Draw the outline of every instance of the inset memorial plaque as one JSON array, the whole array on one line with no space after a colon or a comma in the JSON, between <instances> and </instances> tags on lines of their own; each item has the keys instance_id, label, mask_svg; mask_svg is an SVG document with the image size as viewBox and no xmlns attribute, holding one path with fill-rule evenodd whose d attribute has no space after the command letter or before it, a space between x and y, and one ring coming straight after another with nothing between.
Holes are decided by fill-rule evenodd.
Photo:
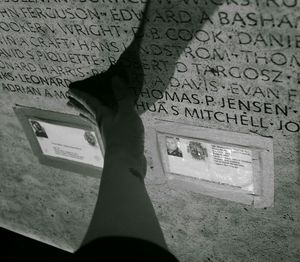
<instances>
[{"instance_id":1,"label":"inset memorial plaque","mask_svg":"<svg viewBox=\"0 0 300 262\"><path fill-rule=\"evenodd\" d=\"M67 114L27 107L19 106L15 106L14 110L20 121L34 153L38 158L41 163L70 171L93 176L100 176L100 171L102 170L104 161L103 145L97 125L90 120L81 116Z\"/></svg>"},{"instance_id":2,"label":"inset memorial plaque","mask_svg":"<svg viewBox=\"0 0 300 262\"><path fill-rule=\"evenodd\" d=\"M190 126L161 121L153 133L156 137L157 141L157 153L153 152L153 155L159 155L161 166L170 184L176 186L183 187L193 191L225 199L261 207L269 206L273 204L274 187L273 160L273 146L272 139L255 135Z\"/></svg>"}]
</instances>

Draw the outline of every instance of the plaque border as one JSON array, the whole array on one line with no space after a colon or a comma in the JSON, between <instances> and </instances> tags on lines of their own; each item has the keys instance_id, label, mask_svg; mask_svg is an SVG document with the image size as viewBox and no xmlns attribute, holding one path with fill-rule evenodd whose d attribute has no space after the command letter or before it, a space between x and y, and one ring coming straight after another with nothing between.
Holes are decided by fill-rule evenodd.
<instances>
[{"instance_id":1,"label":"plaque border","mask_svg":"<svg viewBox=\"0 0 300 262\"><path fill-rule=\"evenodd\" d=\"M96 123L86 117L82 115L76 115L63 113L55 111L45 110L16 104L12 107L23 128L25 134L28 140L31 147L33 153L38 159L39 163L45 165L87 176L95 177L100 178L102 173L103 167L98 167L88 164L82 163L75 161L67 159L45 155L42 150L39 143L29 122L29 119L32 119L44 121L48 123L57 124L63 126L78 128L87 130L95 132L103 157L104 159L104 147L103 142L101 138L100 132Z\"/></svg>"},{"instance_id":2,"label":"plaque border","mask_svg":"<svg viewBox=\"0 0 300 262\"><path fill-rule=\"evenodd\" d=\"M274 171L273 148L273 139L257 135L217 129L201 127L161 120L157 120L153 125L150 131L151 141L156 141L150 145L154 166L154 172L158 172L164 174L164 178L171 187L178 188L231 201L252 205L256 208L270 207L274 205ZM175 174L169 172L165 141L164 138L171 135L186 138L203 140L205 142L237 147L244 148L252 151L254 192L252 192L230 185L217 183L181 175Z\"/></svg>"}]
</instances>

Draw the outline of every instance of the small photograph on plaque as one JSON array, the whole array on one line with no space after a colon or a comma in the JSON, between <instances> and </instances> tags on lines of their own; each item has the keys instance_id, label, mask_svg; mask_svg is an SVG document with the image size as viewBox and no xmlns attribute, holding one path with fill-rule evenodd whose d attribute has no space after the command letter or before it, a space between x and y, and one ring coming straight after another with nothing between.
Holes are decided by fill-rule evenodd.
<instances>
[{"instance_id":1,"label":"small photograph on plaque","mask_svg":"<svg viewBox=\"0 0 300 262\"><path fill-rule=\"evenodd\" d=\"M178 137L173 137L167 136L166 139L167 154L170 156L181 157L181 158L183 157L182 152L180 148L179 139Z\"/></svg>"},{"instance_id":2,"label":"small photograph on plaque","mask_svg":"<svg viewBox=\"0 0 300 262\"><path fill-rule=\"evenodd\" d=\"M36 136L39 137L49 138L48 137L48 136L45 130L41 125L39 121L31 120L30 122L32 127L34 131Z\"/></svg>"},{"instance_id":3,"label":"small photograph on plaque","mask_svg":"<svg viewBox=\"0 0 300 262\"><path fill-rule=\"evenodd\" d=\"M184 176L232 186L241 188L248 191L253 191L253 178L252 155L251 150L245 148L234 146L214 143L198 139L188 138L177 136L165 135L165 143L167 166L168 171L172 174Z\"/></svg>"}]
</instances>

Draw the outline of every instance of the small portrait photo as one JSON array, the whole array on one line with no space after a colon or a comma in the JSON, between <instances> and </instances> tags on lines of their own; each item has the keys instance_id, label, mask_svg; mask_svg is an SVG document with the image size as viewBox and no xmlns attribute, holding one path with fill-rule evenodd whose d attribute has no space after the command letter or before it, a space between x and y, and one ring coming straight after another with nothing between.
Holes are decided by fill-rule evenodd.
<instances>
[{"instance_id":1,"label":"small portrait photo","mask_svg":"<svg viewBox=\"0 0 300 262\"><path fill-rule=\"evenodd\" d=\"M182 157L183 157L182 151L181 151L179 147L180 141L179 143L179 138L175 137L173 137L167 136L166 138L167 154L171 156Z\"/></svg>"},{"instance_id":2,"label":"small portrait photo","mask_svg":"<svg viewBox=\"0 0 300 262\"><path fill-rule=\"evenodd\" d=\"M48 138L48 136L45 130L38 121L31 120L30 122L31 122L32 127L34 130L36 136L39 137Z\"/></svg>"},{"instance_id":3,"label":"small portrait photo","mask_svg":"<svg viewBox=\"0 0 300 262\"><path fill-rule=\"evenodd\" d=\"M191 155L193 159L200 160L205 160L208 156L207 150L200 142L190 141L188 146L187 148L187 152Z\"/></svg>"},{"instance_id":4,"label":"small portrait photo","mask_svg":"<svg viewBox=\"0 0 300 262\"><path fill-rule=\"evenodd\" d=\"M85 131L84 136L85 140L92 146L96 146L96 137L92 134L93 133L89 131Z\"/></svg>"}]
</instances>

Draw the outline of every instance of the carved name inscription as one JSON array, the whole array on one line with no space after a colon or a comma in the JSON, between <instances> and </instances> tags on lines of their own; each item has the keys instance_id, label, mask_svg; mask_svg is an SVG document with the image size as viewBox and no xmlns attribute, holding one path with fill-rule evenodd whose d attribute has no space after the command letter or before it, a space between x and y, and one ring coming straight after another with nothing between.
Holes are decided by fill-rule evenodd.
<instances>
[{"instance_id":1,"label":"carved name inscription","mask_svg":"<svg viewBox=\"0 0 300 262\"><path fill-rule=\"evenodd\" d=\"M277 131L292 134L300 133L299 110L300 58L299 54L300 42L300 0L244 0L240 1L228 0L195 0L173 1L155 0L150 3L140 54L141 62L145 75L145 83L136 106L139 110L152 112L161 118L200 122L243 127L253 131L264 130L270 134ZM128 35L133 36L142 18L142 10L147 0L118 1L92 0L52 0L2 0L0 6L0 74L1 92L9 92L17 95L36 96L57 99L66 99L67 86L72 81L85 78L103 71L116 61L129 44Z\"/></svg>"}]
</instances>

